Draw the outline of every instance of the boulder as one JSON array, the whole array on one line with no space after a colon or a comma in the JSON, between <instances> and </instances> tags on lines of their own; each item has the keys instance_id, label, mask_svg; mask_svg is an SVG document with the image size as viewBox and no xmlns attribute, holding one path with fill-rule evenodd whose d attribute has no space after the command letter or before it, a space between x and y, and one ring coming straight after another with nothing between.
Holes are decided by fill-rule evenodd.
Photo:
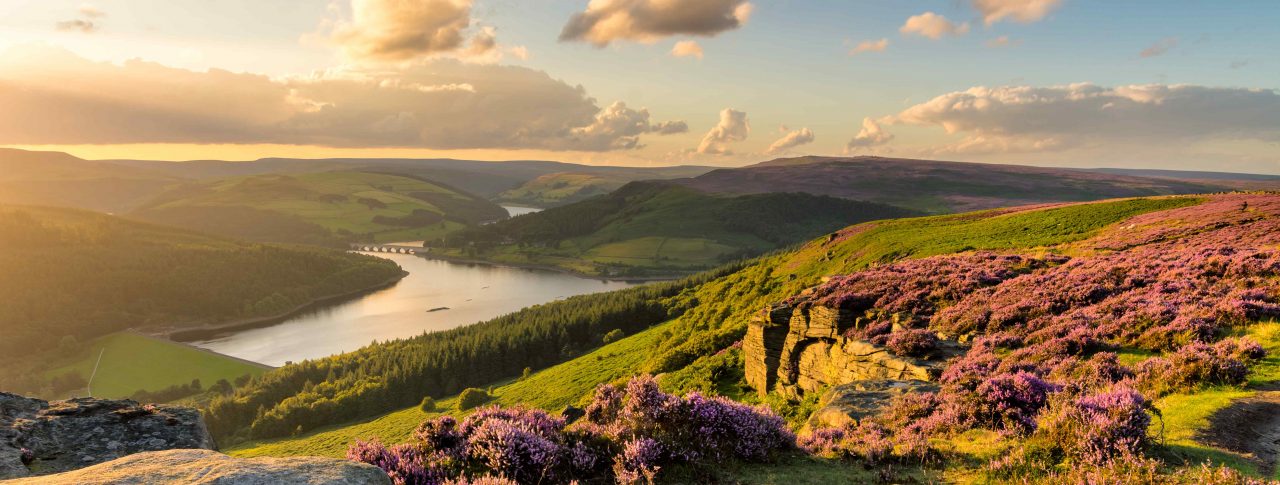
<instances>
[{"instance_id":1,"label":"boulder","mask_svg":"<svg viewBox=\"0 0 1280 485\"><path fill-rule=\"evenodd\" d=\"M854 382L832 387L820 398L817 409L805 424L802 433L815 429L826 427L840 427L850 424L856 424L866 417L875 416L897 396L911 392L934 392L939 388L931 383L918 380L871 380Z\"/></svg>"},{"instance_id":2,"label":"boulder","mask_svg":"<svg viewBox=\"0 0 1280 485\"><path fill-rule=\"evenodd\" d=\"M22 480L23 484L42 485L67 484L106 485L136 485L162 483L262 485L388 485L392 483L387 474L375 466L334 458L306 457L236 459L211 450L183 449L139 453L79 470Z\"/></svg>"},{"instance_id":3,"label":"boulder","mask_svg":"<svg viewBox=\"0 0 1280 485\"><path fill-rule=\"evenodd\" d=\"M850 330L866 324L863 320L847 311L818 304L802 296L789 301L768 307L749 323L744 343L745 373L747 383L763 395L773 391L792 398L801 398L806 393L852 382L875 380L906 380L931 381L937 378L945 361L963 352L963 346L953 341L942 341L936 351L921 357L898 356L870 342L846 336Z\"/></svg>"},{"instance_id":4,"label":"boulder","mask_svg":"<svg viewBox=\"0 0 1280 485\"><path fill-rule=\"evenodd\" d=\"M0 392L0 479L55 473L82 468L139 452L183 448L213 449L215 445L198 411L190 408L160 405L141 405L133 401L84 398L50 402Z\"/></svg>"}]
</instances>

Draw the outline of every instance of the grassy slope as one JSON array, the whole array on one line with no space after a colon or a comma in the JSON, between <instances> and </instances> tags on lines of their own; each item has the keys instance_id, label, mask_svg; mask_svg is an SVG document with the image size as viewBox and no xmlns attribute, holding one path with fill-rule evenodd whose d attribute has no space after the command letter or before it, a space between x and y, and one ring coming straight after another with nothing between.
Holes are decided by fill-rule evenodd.
<instances>
[{"instance_id":1,"label":"grassy slope","mask_svg":"<svg viewBox=\"0 0 1280 485\"><path fill-rule=\"evenodd\" d=\"M602 174L574 173L555 173L541 176L518 187L499 194L497 200L515 204L524 204L537 207L554 207L583 200L590 197L609 193L628 182L627 178L609 176Z\"/></svg>"},{"instance_id":2,"label":"grassy slope","mask_svg":"<svg viewBox=\"0 0 1280 485\"><path fill-rule=\"evenodd\" d=\"M789 243L796 242L857 222L880 218L913 215L911 211L881 205L796 194L771 194L736 197L719 197L680 187L646 183L629 185L610 195L496 224L483 230L511 240L534 239L531 245L506 244L481 251L478 256L503 263L551 265L591 274L615 273L680 272L709 268L746 255L756 255ZM567 222L591 227L555 236L544 236L549 227L564 227ZM462 249L433 250L449 256L476 255Z\"/></svg>"},{"instance_id":3,"label":"grassy slope","mask_svg":"<svg viewBox=\"0 0 1280 485\"><path fill-rule=\"evenodd\" d=\"M317 173L259 175L188 184L161 195L134 214L143 218L236 236L263 239L232 225L225 227L208 226L204 219L188 220L187 216L197 210L206 211L214 209L264 211L289 219L295 224L317 227L331 235L370 238L380 241L436 238L460 228L480 214L498 218L505 214L501 208L489 202L429 181L404 176L362 172L323 172ZM411 215L416 210L438 214L450 220L407 227L375 221L375 217L399 218ZM375 200L386 207L369 207L362 199ZM450 207L433 198L444 198L459 207ZM314 242L304 239L292 239L288 242Z\"/></svg>"},{"instance_id":4,"label":"grassy slope","mask_svg":"<svg viewBox=\"0 0 1280 485\"><path fill-rule=\"evenodd\" d=\"M595 385L651 370L659 358L683 346L682 327L691 327L701 334L744 327L749 315L768 303L778 301L818 282L822 276L849 272L877 262L909 257L922 257L971 249L1031 249L1083 240L1107 226L1137 214L1197 203L1193 197L1115 201L1012 212L990 211L980 213L876 222L850 228L836 241L818 240L797 250L764 258L743 270L707 284L684 297L696 302L694 308L678 319L602 347L580 358L540 371L527 379L495 387L499 404L524 404L555 410L584 398ZM414 407L366 421L339 426L291 439L268 442L250 442L228 451L234 455L341 455L353 439L377 437L390 442L403 441L417 424L428 416ZM786 476L768 468L747 467L734 479L754 483L770 483L768 476ZM831 463L803 460L796 465L809 468L805 476L821 476ZM454 398L440 401L442 407L452 406ZM703 358L711 352L695 354Z\"/></svg>"},{"instance_id":5,"label":"grassy slope","mask_svg":"<svg viewBox=\"0 0 1280 485\"><path fill-rule=\"evenodd\" d=\"M173 328L276 315L319 298L348 293L383 283L400 273L398 266L381 259L322 249L245 243L96 213L70 209L0 206L0 287L0 293L7 296L0 313L0 388L38 393L40 382L29 382L34 373L69 350L61 348L67 337L74 337L70 351L86 352L81 346L98 337L129 328ZM215 374L220 378L232 369L238 377L248 369L218 360L196 360L180 346L167 347L133 337L112 337L108 346L125 345L121 353L129 356L143 347L162 356L150 360L157 378L138 385L123 383L111 392L128 393L175 379L185 383L198 377L205 381L203 370L187 368L174 375L166 375L170 357L202 367L221 367Z\"/></svg>"},{"instance_id":6,"label":"grassy slope","mask_svg":"<svg viewBox=\"0 0 1280 485\"><path fill-rule=\"evenodd\" d=\"M173 342L129 332L118 332L97 339L76 354L71 363L46 372L47 376L51 377L77 371L86 378L93 374L95 364L102 355L91 388L95 397L112 398L128 397L138 390L156 391L170 386L189 383L194 379L199 379L205 387L222 378L233 382L237 377L247 374L256 376L266 371L267 367Z\"/></svg>"}]
</instances>

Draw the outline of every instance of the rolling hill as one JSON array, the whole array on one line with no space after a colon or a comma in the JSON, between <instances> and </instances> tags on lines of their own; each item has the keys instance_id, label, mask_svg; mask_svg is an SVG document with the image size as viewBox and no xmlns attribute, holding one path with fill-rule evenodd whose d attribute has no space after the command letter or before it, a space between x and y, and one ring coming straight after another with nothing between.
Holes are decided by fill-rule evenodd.
<instances>
[{"instance_id":1,"label":"rolling hill","mask_svg":"<svg viewBox=\"0 0 1280 485\"><path fill-rule=\"evenodd\" d=\"M460 388L489 386L497 404L558 410L567 404L586 404L596 386L644 373L655 374L666 392L696 391L769 406L798 428L819 405L816 392L797 399L771 393L763 397L748 382L744 363L761 357L739 344L753 319L780 305L841 305L854 339L927 328L946 340L965 334L964 354L941 377L941 389L902 401L889 416L824 437L833 444L801 440L815 455L787 452L765 467L721 459L683 479L684 467L663 468L664 480L739 483L822 483L835 480L1013 483L1062 483L1102 476L1156 483L1244 483L1247 476L1270 478L1273 469L1232 426L1271 432L1273 425L1234 411L1239 404L1276 401L1274 387L1280 380L1280 326L1272 322L1280 277L1274 246L1280 241L1280 199L1274 195L1167 197L1025 207L859 224L791 250L659 288L639 288L552 303L450 333L380 344L346 355L280 369L210 409L219 434L254 421L252 408L266 406L248 435L259 439L229 449L236 455L341 455L356 439L411 440L418 422L445 414L466 416L454 408ZM1128 458L1087 458L1093 436L1136 453ZM1184 327L1189 317L1211 307L1218 317L1198 323L1210 328ZM621 328L630 336L601 345L598 334ZM550 367L546 353L523 349L570 348ZM386 407L356 410L373 399L401 409L385 415ZM364 415L341 426L318 417ZM420 394L437 398L432 410L416 406ZM446 358L430 358L436 348L464 351ZM296 423L306 423L303 436L282 437ZM304 392L300 383L326 374L330 376ZM396 367L401 373L377 376L367 370ZM833 339L823 327L815 326L807 333ZM549 327L540 319L554 315L563 323ZM812 321L814 312L789 323ZM522 365L536 370L518 378Z\"/></svg>"},{"instance_id":2,"label":"rolling hill","mask_svg":"<svg viewBox=\"0 0 1280 485\"><path fill-rule=\"evenodd\" d=\"M270 174L209 180L183 184L159 195L131 213L131 217L168 225L251 240L332 245L355 241L399 241L434 238L467 226L506 217L506 211L491 202L442 184L409 176L366 172L310 172L285 174Z\"/></svg>"},{"instance_id":3,"label":"rolling hill","mask_svg":"<svg viewBox=\"0 0 1280 485\"><path fill-rule=\"evenodd\" d=\"M429 244L434 255L487 259L506 263L550 265L585 273L634 276L688 272L755 255L817 236L858 221L914 215L912 211L884 205L796 193L778 193L735 196L715 196L665 182L633 182L607 195L467 230Z\"/></svg>"},{"instance_id":4,"label":"rolling hill","mask_svg":"<svg viewBox=\"0 0 1280 485\"><path fill-rule=\"evenodd\" d=\"M55 367L60 359L86 359L88 341L129 328L153 331L275 317L321 299L384 285L401 277L400 267L386 260L331 250L245 243L80 210L0 205L0 290L5 302L0 309L0 387L9 390L32 391L46 395L48 382L35 369ZM139 387L155 381L139 378Z\"/></svg>"},{"instance_id":5,"label":"rolling hill","mask_svg":"<svg viewBox=\"0 0 1280 485\"><path fill-rule=\"evenodd\" d=\"M514 204L545 208L565 205L584 200L591 197L607 194L633 181L648 180L662 180L697 176L710 171L709 167L662 167L642 169L611 168L607 170L564 172L542 175L515 188L497 195L496 200Z\"/></svg>"},{"instance_id":6,"label":"rolling hill","mask_svg":"<svg viewBox=\"0 0 1280 485\"><path fill-rule=\"evenodd\" d=\"M176 177L142 168L130 167L107 162L88 161L60 152L39 152L0 148L0 204L18 204L73 207L113 213L126 212L180 180Z\"/></svg>"},{"instance_id":7,"label":"rolling hill","mask_svg":"<svg viewBox=\"0 0 1280 485\"><path fill-rule=\"evenodd\" d=\"M799 192L883 203L933 213L951 213L1035 203L1097 200L1110 198L1214 192L1238 188L1215 182L1139 177L1101 172L1008 165L916 160L863 156L848 158L826 157L807 157L775 160L735 169L721 169L680 182L687 186L712 193L745 194L775 192Z\"/></svg>"}]
</instances>

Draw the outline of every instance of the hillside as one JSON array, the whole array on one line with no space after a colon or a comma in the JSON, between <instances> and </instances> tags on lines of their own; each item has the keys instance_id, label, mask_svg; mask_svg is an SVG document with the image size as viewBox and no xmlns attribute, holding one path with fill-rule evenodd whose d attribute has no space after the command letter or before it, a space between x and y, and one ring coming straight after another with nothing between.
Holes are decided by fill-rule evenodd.
<instances>
[{"instance_id":1,"label":"hillside","mask_svg":"<svg viewBox=\"0 0 1280 485\"><path fill-rule=\"evenodd\" d=\"M11 204L61 206L87 209L106 212L125 212L180 180L175 177L141 168L128 167L107 162L88 161L60 152L40 152L0 148L0 204Z\"/></svg>"},{"instance_id":2,"label":"hillside","mask_svg":"<svg viewBox=\"0 0 1280 485\"><path fill-rule=\"evenodd\" d=\"M864 156L851 158L811 157L775 160L737 169L721 169L681 182L687 186L713 193L747 194L773 192L799 192L883 203L933 213L952 213L1037 203L1085 201L1111 198L1215 192L1234 188L1219 183L1140 177L1089 171L1022 166L901 159Z\"/></svg>"},{"instance_id":3,"label":"hillside","mask_svg":"<svg viewBox=\"0 0 1280 485\"><path fill-rule=\"evenodd\" d=\"M540 176L521 185L497 195L496 199L508 203L538 207L556 207L581 201L595 196L607 194L633 181L648 180L660 180L698 176L712 170L706 167L658 167L647 169L610 168L605 170L554 173Z\"/></svg>"},{"instance_id":4,"label":"hillside","mask_svg":"<svg viewBox=\"0 0 1280 485\"><path fill-rule=\"evenodd\" d=\"M779 193L736 196L713 196L687 188L660 182L633 182L612 193L564 206L466 230L429 244L433 255L486 259L499 262L555 266L589 274L636 275L688 272L751 256L826 233L855 222L912 215L912 211L879 204L794 193Z\"/></svg>"},{"instance_id":5,"label":"hillside","mask_svg":"<svg viewBox=\"0 0 1280 485\"><path fill-rule=\"evenodd\" d=\"M493 203L439 183L407 176L364 172L319 172L315 173L270 174L186 183L161 194L129 214L143 220L250 240L336 245L353 241L398 241L435 238L466 226L506 217L506 211Z\"/></svg>"},{"instance_id":6,"label":"hillside","mask_svg":"<svg viewBox=\"0 0 1280 485\"><path fill-rule=\"evenodd\" d=\"M147 330L219 323L280 315L320 298L349 293L387 283L401 275L397 265L375 258L327 250L244 243L79 210L0 205L0 289L6 301L0 308L0 387L10 390L48 393L44 376L31 370L57 368L62 361L88 359L86 345L95 338L130 328Z\"/></svg>"},{"instance_id":7,"label":"hillside","mask_svg":"<svg viewBox=\"0 0 1280 485\"><path fill-rule=\"evenodd\" d=\"M1280 199L1272 195L1227 195L1204 198L1158 198L1016 209L863 224L789 252L770 256L703 281L689 281L676 298L662 300L671 316L650 319L651 328L518 380L502 382L492 391L501 405L525 404L555 411L567 403L586 403L594 385L642 373L662 374L663 389L718 394L749 402L766 402L798 428L816 408L818 392L791 400L777 393L760 398L746 382L753 350L736 350L755 314L772 305L823 301L865 309L865 318L854 338L876 338L891 327L874 324L888 319L911 327L926 326L940 335L1006 335L995 346L967 345L969 365L988 373L972 379L1002 383L1009 378L1051 390L1061 381L1100 386L1069 373L1111 364L1113 379L1136 376L1130 383L1163 418L1149 430L1165 439L1141 437L1130 442L1142 460L1118 462L1112 473L1167 477L1167 483L1202 483L1208 478L1195 468L1200 462L1224 463L1247 474L1271 474L1270 455L1259 458L1245 442L1215 438L1219 426L1229 426L1234 404L1275 398L1267 390L1280 381L1280 360L1256 356L1280 349L1280 327L1265 320L1279 315L1272 300L1280 291L1280 272L1271 248L1280 240ZM942 481L1067 481L1093 469L1058 465L1052 453L1072 453L1073 434L1054 438L1007 427L1023 421L977 416L972 422L939 415L930 421L960 427L929 431L926 447L945 459L924 465L907 457L868 459L860 447L833 454L813 448L822 458L787 458L771 467L717 466L717 480L765 484L775 477L855 476L862 469L892 463L897 477L921 473ZM311 435L237 447L235 454L341 454L354 438L403 441L419 421L449 411L455 400L447 390L437 396L437 410L425 412L414 407L352 425L321 428ZM348 361L383 367L419 344L412 341L365 348L354 356L318 362L303 375L319 375ZM945 384L937 399L975 399L965 406L983 410L983 394ZM282 368L259 393L279 393L304 369ZM354 387L339 376L328 389L288 406L301 419L307 401ZM1182 323L1207 307L1223 313L1207 330ZM1010 453L1022 458L996 475L982 464ZM543 306L538 312L578 309L597 296ZM1246 336L1261 344L1259 350L1236 354L1238 341L1223 337ZM898 434L916 432L889 421L884 431L895 444ZM1044 411L1044 433L1065 429L1052 424L1055 414ZM1073 395L1051 391L1049 402L1069 402ZM1016 368L1031 375L1001 376L995 369ZM1107 387L1079 387L1083 399ZM1031 447L1046 447L1048 455L1021 455ZM1186 360L1198 352L1220 355L1203 361ZM1099 321L1080 327L1077 311ZM1180 310L1187 292L1195 292L1197 300ZM1142 277L1113 279L1120 270ZM1242 276L1258 290L1242 290ZM1248 380L1240 370L1218 370L1254 368ZM823 284L825 276L849 274ZM1204 262L1176 251L1200 254ZM1232 477L1230 469L1213 476ZM1024 321L1027 327L1001 323Z\"/></svg>"}]
</instances>

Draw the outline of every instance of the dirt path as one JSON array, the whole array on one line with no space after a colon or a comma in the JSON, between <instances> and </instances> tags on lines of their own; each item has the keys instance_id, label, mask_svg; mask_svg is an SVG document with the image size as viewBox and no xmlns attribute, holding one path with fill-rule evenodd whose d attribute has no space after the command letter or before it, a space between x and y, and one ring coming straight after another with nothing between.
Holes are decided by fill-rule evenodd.
<instances>
[{"instance_id":1,"label":"dirt path","mask_svg":"<svg viewBox=\"0 0 1280 485\"><path fill-rule=\"evenodd\" d=\"M1277 460L1280 456L1280 391L1268 390L1251 397L1240 399L1210 417L1210 426L1198 436L1200 441L1251 456L1264 476L1272 476L1276 470Z\"/></svg>"}]
</instances>

